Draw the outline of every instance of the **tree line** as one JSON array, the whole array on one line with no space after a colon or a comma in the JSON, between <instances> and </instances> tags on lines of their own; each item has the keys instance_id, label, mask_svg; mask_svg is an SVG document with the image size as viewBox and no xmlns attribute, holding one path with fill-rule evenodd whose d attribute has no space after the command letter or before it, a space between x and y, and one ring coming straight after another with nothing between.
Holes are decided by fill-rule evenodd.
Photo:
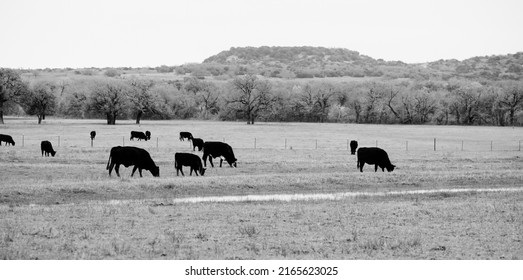
<instances>
[{"instance_id":1,"label":"tree line","mask_svg":"<svg viewBox=\"0 0 523 280\"><path fill-rule=\"evenodd\" d=\"M69 118L98 118L107 120L107 124L114 125L118 119L135 119L137 124L143 119L188 119L244 121L251 125L258 121L297 122L331 122L387 124L436 124L518 126L523 125L523 83L518 81L500 81L480 82L461 79L438 80L386 79L368 79L348 82L322 79L301 80L297 79L273 79L251 74L242 75L226 81L210 80L189 76L181 80L149 80L137 77L125 78L115 76L70 78L61 80L55 79L23 79L17 71L9 69L0 69L0 123L4 122L4 114L24 114L36 116L38 123L50 115Z\"/></svg>"}]
</instances>

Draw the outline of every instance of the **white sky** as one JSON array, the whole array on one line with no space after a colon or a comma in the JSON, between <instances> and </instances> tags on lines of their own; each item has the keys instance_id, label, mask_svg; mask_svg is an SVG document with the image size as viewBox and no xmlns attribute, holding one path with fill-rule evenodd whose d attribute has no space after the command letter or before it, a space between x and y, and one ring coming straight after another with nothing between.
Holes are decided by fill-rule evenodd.
<instances>
[{"instance_id":1,"label":"white sky","mask_svg":"<svg viewBox=\"0 0 523 280\"><path fill-rule=\"evenodd\" d=\"M314 46L346 48L377 59L400 60L409 63L455 58L461 60L475 56L515 53L523 50L523 0L433 0L260 0L143 0L0 0L0 67L21 68L104 67L178 65L191 62L201 62L206 58L233 47L258 46Z\"/></svg>"}]
</instances>

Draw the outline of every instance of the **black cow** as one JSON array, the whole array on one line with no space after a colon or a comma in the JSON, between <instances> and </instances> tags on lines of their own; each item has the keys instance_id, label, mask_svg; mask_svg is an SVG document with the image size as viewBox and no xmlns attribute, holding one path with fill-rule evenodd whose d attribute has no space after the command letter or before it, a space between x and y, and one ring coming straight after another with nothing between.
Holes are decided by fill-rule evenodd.
<instances>
[{"instance_id":1,"label":"black cow","mask_svg":"<svg viewBox=\"0 0 523 280\"><path fill-rule=\"evenodd\" d=\"M147 140L150 140L151 136L151 132L150 131L146 131L145 133Z\"/></svg>"},{"instance_id":2,"label":"black cow","mask_svg":"<svg viewBox=\"0 0 523 280\"><path fill-rule=\"evenodd\" d=\"M197 177L198 175L198 171L202 177L203 176L206 170L202 165L201 158L196 155L188 153L175 153L175 157L174 165L178 176L180 171L181 172L183 177L184 175L182 168L184 166L189 166L190 168L190 175L192 175L193 169Z\"/></svg>"},{"instance_id":3,"label":"black cow","mask_svg":"<svg viewBox=\"0 0 523 280\"><path fill-rule=\"evenodd\" d=\"M116 146L111 149L109 158L106 169L109 170L109 174L110 176L113 168L113 166L118 177L120 177L119 168L122 163L125 167L134 166L132 171L131 176L132 177L137 169L139 170L140 177L142 177L142 169L149 170L154 177L159 177L159 167L155 164L150 155L146 150L140 148L127 146Z\"/></svg>"},{"instance_id":4,"label":"black cow","mask_svg":"<svg viewBox=\"0 0 523 280\"><path fill-rule=\"evenodd\" d=\"M370 164L375 164L375 172L377 171L379 166L384 173L385 167L388 172L392 172L396 165L392 165L386 152L382 149L375 147L363 147L358 149L357 154L357 166L360 170L360 172L363 172L363 167L365 163Z\"/></svg>"},{"instance_id":5,"label":"black cow","mask_svg":"<svg viewBox=\"0 0 523 280\"><path fill-rule=\"evenodd\" d=\"M53 150L52 143L46 140L41 142L41 149L42 155L43 157L45 152L45 156L48 157L50 153L51 154L53 158L57 152Z\"/></svg>"},{"instance_id":6,"label":"black cow","mask_svg":"<svg viewBox=\"0 0 523 280\"><path fill-rule=\"evenodd\" d=\"M138 138L139 141L143 139L143 140L147 141L148 140L147 136L143 132L135 131L131 131L130 141L131 140L135 139L133 138Z\"/></svg>"},{"instance_id":7,"label":"black cow","mask_svg":"<svg viewBox=\"0 0 523 280\"><path fill-rule=\"evenodd\" d=\"M193 151L195 151L195 148L198 147L198 151L202 151L204 143L204 141L200 138L193 138L192 141L193 147Z\"/></svg>"},{"instance_id":8,"label":"black cow","mask_svg":"<svg viewBox=\"0 0 523 280\"><path fill-rule=\"evenodd\" d=\"M193 137L191 133L189 132L180 132L180 141L185 141L185 139L191 140L192 138L193 140Z\"/></svg>"},{"instance_id":9,"label":"black cow","mask_svg":"<svg viewBox=\"0 0 523 280\"><path fill-rule=\"evenodd\" d=\"M354 140L353 139L350 143L351 155L354 155L356 152L356 150L358 146L358 142Z\"/></svg>"},{"instance_id":10,"label":"black cow","mask_svg":"<svg viewBox=\"0 0 523 280\"><path fill-rule=\"evenodd\" d=\"M237 167L236 161L237 161L232 150L231 146L225 143L221 142L205 142L203 148L203 154L202 159L206 168L206 160L209 155L209 162L213 168L212 158L220 157L220 167L222 167L223 157L224 157L231 167Z\"/></svg>"},{"instance_id":11,"label":"black cow","mask_svg":"<svg viewBox=\"0 0 523 280\"><path fill-rule=\"evenodd\" d=\"M91 140L94 140L96 136L96 131L92 131L91 130L90 135Z\"/></svg>"},{"instance_id":12,"label":"black cow","mask_svg":"<svg viewBox=\"0 0 523 280\"><path fill-rule=\"evenodd\" d=\"M0 134L0 145L1 147L1 142L5 142L6 146L9 144L10 145L11 145L15 146L15 142L11 136L10 135Z\"/></svg>"}]
</instances>

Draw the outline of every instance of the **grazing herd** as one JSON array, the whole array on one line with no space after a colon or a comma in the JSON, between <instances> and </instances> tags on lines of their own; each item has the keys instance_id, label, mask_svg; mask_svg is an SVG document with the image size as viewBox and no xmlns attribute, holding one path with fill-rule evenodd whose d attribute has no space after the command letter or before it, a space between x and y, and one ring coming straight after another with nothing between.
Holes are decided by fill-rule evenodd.
<instances>
[{"instance_id":1,"label":"grazing herd","mask_svg":"<svg viewBox=\"0 0 523 280\"><path fill-rule=\"evenodd\" d=\"M190 170L189 176L194 172L196 176L204 176L206 169L206 163L208 159L211 167L215 167L212 161L213 158L220 158L220 167L222 167L223 160L226 160L230 167L237 167L237 161L232 148L229 144L215 141L204 141L200 138L194 138L190 132L180 132L178 140L183 141L187 140L192 141L193 150L203 151L202 158L192 153L175 153L174 158L174 167L178 176L180 172L184 176L182 166L188 166ZM149 170L154 177L160 177L160 170L146 150L140 148L129 146L116 146L111 149L106 169L110 176L114 167L116 175L120 177L119 170L120 165L124 165L125 167L134 166L131 175L131 178L138 169L141 178L142 176L142 170ZM391 173L396 166L392 164L386 152L382 149L375 147L358 147L357 141L353 140L350 143L351 155L357 154L357 167L362 173L364 164L375 165L375 173L380 167L384 173L384 169ZM45 140L41 142L41 150L42 156L55 156L56 152L53 148L51 142ZM130 140L136 139L145 141L150 140L151 136L150 130L145 132L136 131L131 131ZM0 134L0 147L3 141L6 146L9 145L15 146L15 142L10 135ZM96 131L91 131L90 134L91 141L95 139L96 135Z\"/></svg>"}]
</instances>

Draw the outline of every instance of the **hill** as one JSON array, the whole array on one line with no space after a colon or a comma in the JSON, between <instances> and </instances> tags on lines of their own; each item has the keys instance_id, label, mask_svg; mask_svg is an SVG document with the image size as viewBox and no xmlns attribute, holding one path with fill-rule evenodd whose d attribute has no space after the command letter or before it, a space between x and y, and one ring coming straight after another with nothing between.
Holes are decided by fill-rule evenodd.
<instances>
[{"instance_id":1,"label":"hill","mask_svg":"<svg viewBox=\"0 0 523 280\"><path fill-rule=\"evenodd\" d=\"M204 60L201 66L215 67L227 67L228 70L233 69L235 74L242 74L248 72L252 72L270 77L299 78L324 77L340 77L344 76L357 77L417 78L434 78L447 79L451 77L463 77L473 79L502 80L506 79L519 80L523 79L523 51L515 54L475 57L461 61L455 60L442 60L420 64L409 64L399 61L385 61L381 59L375 59L351 50L340 48L308 47L264 47L240 47L221 52Z\"/></svg>"}]
</instances>

